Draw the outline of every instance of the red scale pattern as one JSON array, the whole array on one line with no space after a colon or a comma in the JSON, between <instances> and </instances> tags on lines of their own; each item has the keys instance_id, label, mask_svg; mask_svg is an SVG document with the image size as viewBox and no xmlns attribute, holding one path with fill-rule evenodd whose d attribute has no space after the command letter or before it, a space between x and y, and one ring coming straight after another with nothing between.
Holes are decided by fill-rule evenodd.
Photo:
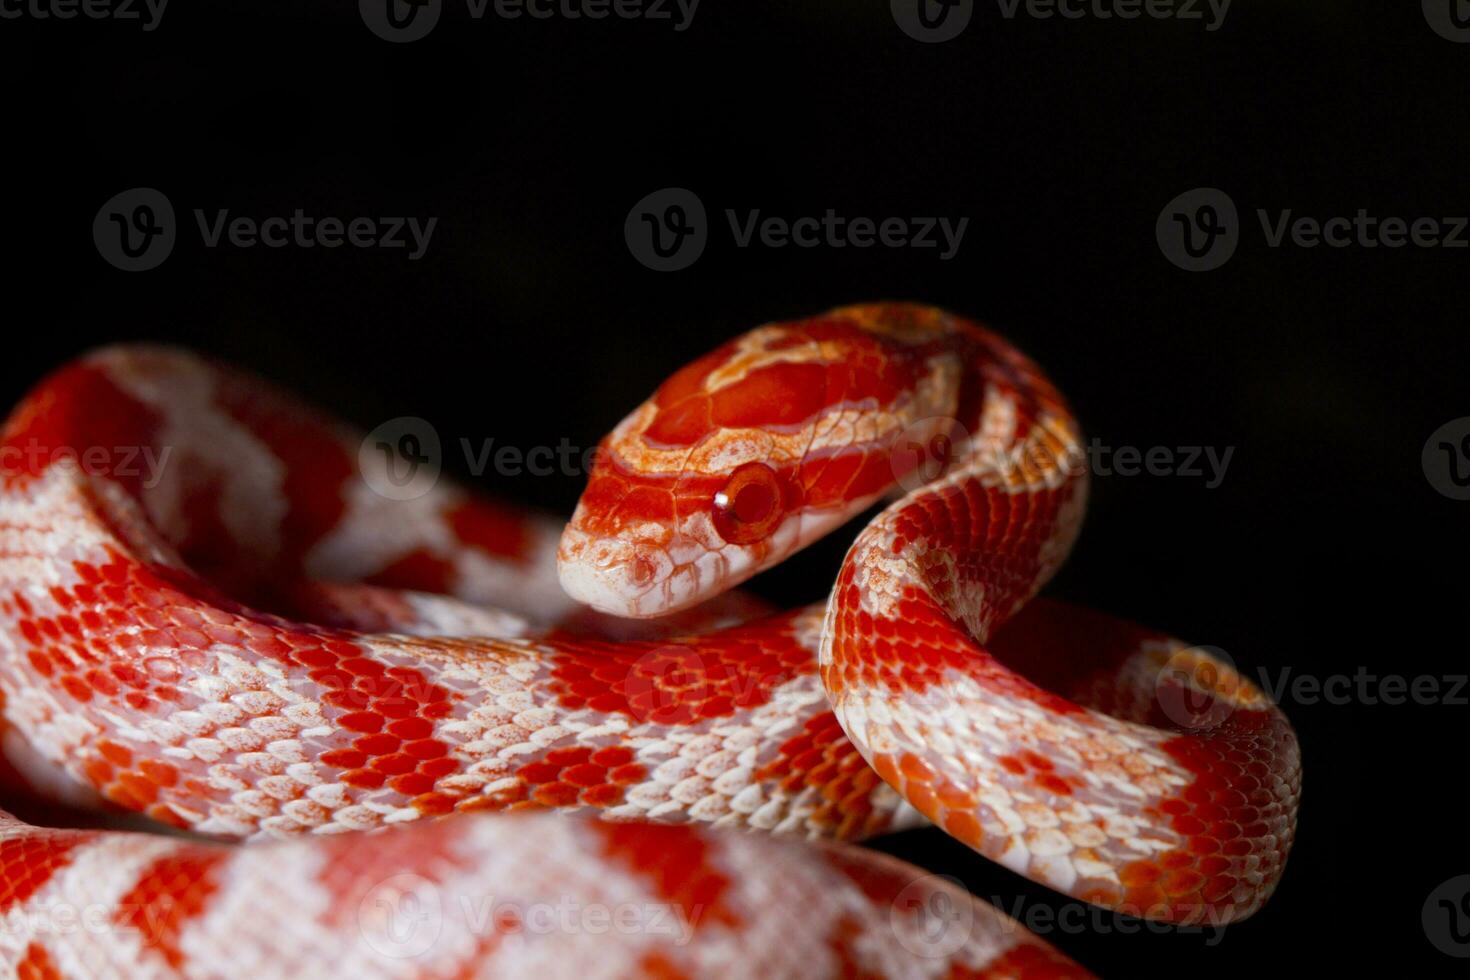
<instances>
[{"instance_id":1,"label":"red scale pattern","mask_svg":"<svg viewBox=\"0 0 1470 980\"><path fill-rule=\"evenodd\" d=\"M369 844L357 835L332 836L322 841L322 857L316 877L331 897L324 910L324 924L331 927L355 927L362 904L375 888L397 875L408 874L437 885L445 882L454 874L474 868L473 851L463 843L468 828L455 820L436 823L433 833L391 831L375 835Z\"/></svg>"},{"instance_id":2,"label":"red scale pattern","mask_svg":"<svg viewBox=\"0 0 1470 980\"><path fill-rule=\"evenodd\" d=\"M32 942L27 947L21 959L15 965L15 975L18 980L63 980L63 975L45 948L39 942Z\"/></svg>"},{"instance_id":3,"label":"red scale pattern","mask_svg":"<svg viewBox=\"0 0 1470 980\"><path fill-rule=\"evenodd\" d=\"M835 839L850 840L862 839L880 832L887 826L888 816L875 813L871 801L871 793L881 780L846 736L832 711L824 711L808 719L800 733L782 744L775 759L755 771L755 778L762 781L772 780L784 791L793 794L808 786L817 789L823 799L807 817L809 822L825 828Z\"/></svg>"},{"instance_id":4,"label":"red scale pattern","mask_svg":"<svg viewBox=\"0 0 1470 980\"><path fill-rule=\"evenodd\" d=\"M655 894L665 901L679 906L692 927L696 929L702 924L716 922L737 928L743 920L725 901L732 885L729 876L715 864L715 846L702 836L646 825L619 823L591 823L586 827L600 838L602 855L624 866L631 873L649 882Z\"/></svg>"},{"instance_id":5,"label":"red scale pattern","mask_svg":"<svg viewBox=\"0 0 1470 980\"><path fill-rule=\"evenodd\" d=\"M555 807L573 807L577 806L610 807L622 803L626 788L643 780L647 774L645 766L634 762L634 751L624 746L608 746L600 748L585 746L554 748L540 758L517 769L515 774L521 782L517 788L488 799L505 808L515 809L524 806Z\"/></svg>"},{"instance_id":6,"label":"red scale pattern","mask_svg":"<svg viewBox=\"0 0 1470 980\"><path fill-rule=\"evenodd\" d=\"M5 912L27 901L49 882L58 871L70 863L72 851L93 838L93 834L61 831L53 833L34 831L23 837L11 837L0 841L0 914Z\"/></svg>"},{"instance_id":7,"label":"red scale pattern","mask_svg":"<svg viewBox=\"0 0 1470 980\"><path fill-rule=\"evenodd\" d=\"M585 708L661 725L681 725L729 715L767 703L775 687L814 670L811 651L796 641L790 626L797 613L791 613L706 636L665 641L617 642L565 639L557 644L551 688L561 705L570 709Z\"/></svg>"},{"instance_id":8,"label":"red scale pattern","mask_svg":"<svg viewBox=\"0 0 1470 980\"><path fill-rule=\"evenodd\" d=\"M428 815L463 809L615 805L644 772L629 750L612 746L555 747L517 769L518 787L491 799L436 790L458 767L433 723L452 714L459 698L422 670L382 665L351 634L259 613L299 579L301 556L342 520L353 455L330 422L253 380L220 371L219 406L274 451L285 467L281 552L245 562L255 542L237 542L220 512L227 473L210 471L212 454L180 449L179 463L193 468L175 547L199 576L142 563L103 500L93 500L97 525L113 531L117 547L104 562L75 565L77 581L40 601L16 591L0 596L0 622L24 640L17 664L84 713L98 706L158 717L193 704L184 681L214 668L202 651L226 643L249 659L267 659L317 683L339 742L319 758L343 784L365 791L391 788ZM985 389L1016 397L1023 433L1041 417L1067 418L1061 399L1029 361L989 333L922 307L878 305L807 320L764 335L769 349L822 346L823 360L741 366L751 355L730 344L676 374L654 397L657 413L642 437L661 447L692 446L718 425L798 430L838 407L898 407L939 358L957 359L963 379L955 415L967 426L979 419ZM963 670L991 690L1067 713L1094 702L1047 689L1045 666L1027 676L1013 671L1004 651L977 648L959 616L971 590L983 585L992 622L1039 585L1040 551L1072 489L1005 495L971 484L933 490L910 502L894 522L894 553L907 555L914 572L892 619L876 619L861 610L849 561L836 589L838 638L827 679L834 694L855 683L923 693L949 669ZM1164 747L1196 780L1151 814L1187 838L1185 847L1123 870L1130 902L1252 902L1254 886L1234 873L1244 858L1259 859L1269 888L1289 846L1298 781L1294 738L1278 712L1242 710L1208 737L1183 732ZM664 725L689 725L767 703L775 686L815 668L780 617L710 637L624 644L558 637L552 677L558 702ZM828 712L809 718L758 775L791 791L816 786L826 801L815 817L841 835L862 835L876 778L904 787L913 804L977 847L980 831L963 795L916 756L878 757L869 771ZM7 446L154 445L161 419L125 394L98 366L65 368L36 391L5 427ZM636 826L592 825L608 857L626 863L694 916L738 923L714 846L695 835L660 835ZM177 823L170 801L191 805L226 795L204 781L201 765L172 763L153 746L114 736L84 747L86 774L110 799ZM631 474L615 460L595 472L582 501L611 534L630 517L673 524L691 508L707 508L720 478ZM892 482L894 460L876 447L856 445L786 464L778 476L783 507L863 498ZM191 853L151 867L135 890L139 906L177 905L158 936L158 951L173 966L182 926L209 905L214 852ZM500 557L521 557L529 540L526 524L492 506L467 501L442 515L458 544ZM42 837L0 844L0 876L12 903L26 900L65 862L69 843ZM453 593L455 556L434 545L408 550L372 578L376 585ZM1061 801L1075 788L1042 757L1019 751L1000 762ZM1059 976L1047 951L1022 946L1006 958L1023 975ZM332 907L350 911L360 875L329 864L324 881L340 895ZM172 369L177 355L154 352L125 354L156 374ZM1056 637L1074 671L1077 647L1097 648L1095 629L1081 642L1064 631ZM342 841L342 862L360 868L365 849ZM740 383L709 390L715 370L741 377ZM40 976L50 967L44 948L26 954ZM1114 707L1124 714L1137 703L1117 690ZM136 477L118 481L136 497L145 493ZM1037 460L1022 460L1018 476L1034 475ZM398 862L420 874L423 854ZM1105 681L1090 692L1111 704ZM37 475L11 469L10 482ZM1083 896L1114 905L1118 896Z\"/></svg>"},{"instance_id":9,"label":"red scale pattern","mask_svg":"<svg viewBox=\"0 0 1470 980\"><path fill-rule=\"evenodd\" d=\"M1152 688L1141 692L1124 680L1118 669L1147 642L1166 642L1164 635L1108 616L1053 601L1037 600L996 635L994 654L1009 668L1066 695L1068 703L1165 730L1181 731L1179 736L1164 743L1162 749L1195 777L1183 793L1144 810L1144 815L1186 838L1184 846L1122 868L1123 902L1141 908L1172 906L1180 918L1205 905L1249 906L1268 897L1283 868L1294 838L1292 815L1300 795L1299 753L1295 736L1285 718L1262 699L1260 708L1237 707L1204 734L1187 731L1162 708L1162 700ZM1242 880L1240 873L1250 856L1251 872L1264 886ZM1085 647L1089 655L1088 670L1078 670L1076 651ZM1220 691L1238 680L1221 677Z\"/></svg>"},{"instance_id":10,"label":"red scale pattern","mask_svg":"<svg viewBox=\"0 0 1470 980\"><path fill-rule=\"evenodd\" d=\"M894 519L892 553L903 556L913 567L912 584L905 585L895 616L880 619L863 609L857 562L846 562L836 585L837 624L832 665L823 674L829 690L873 686L921 693L942 682L946 670L966 672L986 686L1060 710L1069 710L1069 704L1003 667L973 641L955 613L961 599L955 586L983 589L990 628L998 624L998 613L1034 592L1040 568L1039 555L1047 530L1054 526L1059 509L1076 488L1013 496L987 493L973 481L930 491L909 505ZM871 528L855 548L878 537Z\"/></svg>"},{"instance_id":11,"label":"red scale pattern","mask_svg":"<svg viewBox=\"0 0 1470 980\"><path fill-rule=\"evenodd\" d=\"M143 871L132 889L119 900L116 922L141 934L145 947L154 950L175 970L181 968L186 960L180 946L180 937L190 920L202 914L218 888L217 870L229 857L229 852L222 849L193 848L179 851L159 859Z\"/></svg>"},{"instance_id":12,"label":"red scale pattern","mask_svg":"<svg viewBox=\"0 0 1470 980\"><path fill-rule=\"evenodd\" d=\"M20 592L0 599L0 612L15 617L15 631L29 644L24 656L37 674L79 705L96 701L141 712L162 714L194 703L182 686L187 675L211 669L203 650L216 642L241 651L248 659L265 658L289 668L319 685L324 713L343 730L342 745L319 756L321 763L342 770L336 778L358 789L392 788L425 813L440 814L454 808L457 796L433 790L439 779L459 770L448 743L432 737L433 721L451 713L455 696L415 668L383 666L343 633L309 628L284 628L273 618L207 604L185 591L179 576L115 555L106 565L75 564L79 583L70 590L52 589L59 615L40 616ZM183 804L220 795L193 770L186 776L151 743L127 744L120 738L99 740L85 764L87 777L110 800L177 824L178 818L164 803L173 796Z\"/></svg>"},{"instance_id":13,"label":"red scale pattern","mask_svg":"<svg viewBox=\"0 0 1470 980\"><path fill-rule=\"evenodd\" d=\"M942 922L922 921L921 930L926 939L942 943L948 939L947 930L969 928L969 922L958 914L970 897L955 887L941 905L937 892L952 888L940 879L915 878L911 868L893 859L865 855L856 860L852 852L831 849L827 851L827 862L857 886L875 906L889 909L892 917L909 911L942 915ZM1017 925L1015 933L1020 942L978 970L971 970L958 963L952 964L947 977L969 980L1088 980L1093 976L1049 946L1040 943ZM832 939L834 950L844 967L843 976L857 976L851 968L858 958L851 942L857 937L852 929L839 924ZM944 932L932 932L937 924Z\"/></svg>"}]
</instances>

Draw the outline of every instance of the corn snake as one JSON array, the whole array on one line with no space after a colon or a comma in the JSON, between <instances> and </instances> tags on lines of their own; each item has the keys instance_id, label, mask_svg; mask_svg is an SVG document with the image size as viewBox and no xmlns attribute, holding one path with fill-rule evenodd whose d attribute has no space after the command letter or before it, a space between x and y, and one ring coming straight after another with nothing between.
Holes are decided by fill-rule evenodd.
<instances>
[{"instance_id":1,"label":"corn snake","mask_svg":"<svg viewBox=\"0 0 1470 980\"><path fill-rule=\"evenodd\" d=\"M0 520L0 683L9 731L41 767L163 823L224 839L292 838L242 849L108 833L40 830L10 821L0 833L0 871L20 881L0 907L17 916L39 901L103 903L111 927L65 943L23 926L5 930L0 955L41 975L224 974L248 952L257 970L323 972L344 962L363 975L786 973L1070 976L1086 973L989 907L861 849L720 832L728 826L849 841L929 820L1001 864L1082 900L1169 921L1228 921L1253 913L1274 889L1292 839L1300 774L1295 738L1280 711L1234 672L1166 636L1032 597L1065 557L1080 524L1087 488L1075 421L1041 371L993 333L929 308L883 304L758 328L679 371L607 437L575 515L565 529L482 500L444 482L407 501L374 493L376 463L342 427L259 382L177 351L133 346L99 351L45 380L10 417ZM383 881L413 878L389 897L516 895L512 916L568 893L587 903L684 910L688 937L531 931L441 907L434 944L405 954L376 909ZM896 490L907 491L860 532L825 605L765 616L728 591ZM963 908L971 925L957 948L916 952L900 894ZM85 450L142 446L173 454L152 481ZM426 820L452 813L540 808L604 817L578 823L531 815ZM1173 699L1205 693L1210 725L1181 726ZM665 617L640 627L579 610L566 596L616 616ZM1217 671L1209 691L1193 691L1201 663Z\"/></svg>"}]
</instances>

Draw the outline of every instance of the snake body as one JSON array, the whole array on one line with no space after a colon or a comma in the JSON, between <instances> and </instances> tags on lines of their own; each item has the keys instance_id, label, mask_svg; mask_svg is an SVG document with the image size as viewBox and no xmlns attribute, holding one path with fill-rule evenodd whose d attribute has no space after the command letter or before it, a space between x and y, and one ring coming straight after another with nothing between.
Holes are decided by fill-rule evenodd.
<instances>
[{"instance_id":1,"label":"snake body","mask_svg":"<svg viewBox=\"0 0 1470 980\"><path fill-rule=\"evenodd\" d=\"M677 372L607 437L572 521L562 529L439 482L412 498L380 493L394 461L364 450L359 436L262 382L175 349L110 347L58 370L17 406L0 437L0 683L10 752L28 774L212 839L269 840L244 848L131 834L0 825L0 958L28 975L224 975L249 962L264 970L394 976L516 975L533 968L567 976L710 975L1074 976L1086 972L991 908L917 870L846 844L799 845L784 834L849 841L928 821L1004 865L1080 900L1165 921L1222 923L1254 913L1276 885L1293 837L1301 767L1292 728L1263 694L1209 653L1099 614L1031 598L1064 559L1079 526L1087 488L1076 422L1041 370L994 333L929 307L861 306L752 331ZM728 590L888 496L898 497L858 535L826 604L770 615ZM530 928L528 915L568 899L579 908L662 909L684 932L595 933L585 925ZM68 903L102 907L107 929L58 937L44 914ZM936 901L964 912L964 936L935 945L923 926ZM434 939L421 949L400 935L402 909L433 908ZM147 475L121 458L145 449L163 463ZM550 810L561 815L468 816L469 812Z\"/></svg>"}]
</instances>

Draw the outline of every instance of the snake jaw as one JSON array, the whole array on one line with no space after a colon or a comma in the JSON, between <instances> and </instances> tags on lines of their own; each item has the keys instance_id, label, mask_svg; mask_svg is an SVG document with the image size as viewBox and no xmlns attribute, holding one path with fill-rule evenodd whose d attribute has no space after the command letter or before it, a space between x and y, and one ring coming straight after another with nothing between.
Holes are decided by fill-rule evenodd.
<instances>
[{"instance_id":1,"label":"snake jaw","mask_svg":"<svg viewBox=\"0 0 1470 980\"><path fill-rule=\"evenodd\" d=\"M578 527L575 519L563 532L557 555L558 572L562 588L570 597L601 612L624 617L638 617L643 600L671 575L673 567L666 551L658 547L617 537L598 535Z\"/></svg>"}]
</instances>

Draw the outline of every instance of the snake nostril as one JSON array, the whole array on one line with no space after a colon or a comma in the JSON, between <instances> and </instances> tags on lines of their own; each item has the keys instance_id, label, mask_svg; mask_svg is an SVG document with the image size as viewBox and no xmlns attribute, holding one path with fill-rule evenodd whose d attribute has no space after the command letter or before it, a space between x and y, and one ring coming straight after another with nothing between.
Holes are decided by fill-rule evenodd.
<instances>
[{"instance_id":1,"label":"snake nostril","mask_svg":"<svg viewBox=\"0 0 1470 980\"><path fill-rule=\"evenodd\" d=\"M646 556L640 555L631 562L629 569L629 578L633 585L643 587L652 583L657 572L657 567L655 562Z\"/></svg>"}]
</instances>

